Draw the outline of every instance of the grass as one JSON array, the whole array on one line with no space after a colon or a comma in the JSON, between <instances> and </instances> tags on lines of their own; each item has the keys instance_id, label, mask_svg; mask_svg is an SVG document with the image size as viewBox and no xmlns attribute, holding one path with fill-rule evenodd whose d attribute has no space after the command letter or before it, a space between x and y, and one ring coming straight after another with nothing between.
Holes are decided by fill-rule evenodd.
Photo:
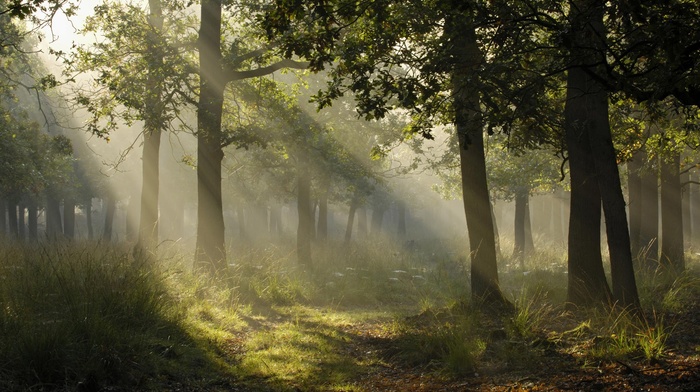
<instances>
[{"instance_id":1,"label":"grass","mask_svg":"<svg viewBox=\"0 0 700 392\"><path fill-rule=\"evenodd\" d=\"M370 369L407 368L448 377L469 377L475 373L534 369L544 357L566 351L584 365L601 361L662 361L668 353L669 341L675 330L675 316L685 311L687 304L700 298L700 282L690 262L689 272L677 278L659 274L640 277L640 292L649 317L643 321L621 310L564 312L565 278L561 250L541 249L526 260L525 268L501 259L501 286L514 304L513 312L487 313L470 301L468 262L457 251L460 240L427 242L409 250L385 241L346 246L339 252L332 246L315 248L313 268L299 266L286 246L238 247L228 271L213 278L192 273L190 257L174 253L157 261L145 254L135 255L128 249L85 243L28 246L5 243L0 252L0 390L75 390L86 387L155 390L177 389L224 390L243 385L254 390L353 390Z\"/></svg>"}]
</instances>

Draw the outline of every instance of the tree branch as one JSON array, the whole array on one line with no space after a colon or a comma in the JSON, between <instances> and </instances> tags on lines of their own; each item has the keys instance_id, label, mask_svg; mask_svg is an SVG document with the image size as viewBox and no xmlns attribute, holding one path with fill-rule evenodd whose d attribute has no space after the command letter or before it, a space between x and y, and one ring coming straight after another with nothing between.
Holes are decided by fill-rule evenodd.
<instances>
[{"instance_id":1,"label":"tree branch","mask_svg":"<svg viewBox=\"0 0 700 392\"><path fill-rule=\"evenodd\" d=\"M226 83L233 81L246 79L268 75L284 68L297 69L305 69L309 67L309 62L302 62L289 59L285 59L265 67L243 71L236 71L230 70L224 74L224 78Z\"/></svg>"}]
</instances>

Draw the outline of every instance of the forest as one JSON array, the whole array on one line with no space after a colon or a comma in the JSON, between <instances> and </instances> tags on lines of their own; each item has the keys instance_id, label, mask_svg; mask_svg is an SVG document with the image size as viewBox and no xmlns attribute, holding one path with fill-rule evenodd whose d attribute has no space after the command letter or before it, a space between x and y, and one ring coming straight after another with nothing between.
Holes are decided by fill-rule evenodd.
<instances>
[{"instance_id":1,"label":"forest","mask_svg":"<svg viewBox=\"0 0 700 392\"><path fill-rule=\"evenodd\" d=\"M199 0L0 0L0 391L694 391L700 389L700 5L696 0Z\"/></svg>"}]
</instances>

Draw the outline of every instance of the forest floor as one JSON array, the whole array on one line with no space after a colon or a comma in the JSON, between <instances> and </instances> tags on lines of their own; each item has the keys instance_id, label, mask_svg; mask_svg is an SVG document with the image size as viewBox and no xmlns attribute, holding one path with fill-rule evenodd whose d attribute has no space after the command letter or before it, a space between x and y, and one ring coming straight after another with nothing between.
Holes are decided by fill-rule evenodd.
<instances>
[{"instance_id":1,"label":"forest floor","mask_svg":"<svg viewBox=\"0 0 700 392\"><path fill-rule=\"evenodd\" d=\"M171 379L161 390L193 391L204 390L230 391L555 391L700 391L700 301L695 301L681 313L657 315L648 338L655 339L653 332L658 327L661 346L653 359L647 359L639 347L619 347L636 344L616 339L615 328L600 330L586 321L586 314L548 313L543 320L538 320L538 329L527 335L513 338L501 314L480 314L476 335L487 336L476 357L454 358L470 363L457 372L444 370L445 352L433 352L444 350L445 326L460 325L453 311L430 309L412 316L399 316L374 309L329 309L295 305L268 310L250 317L245 328L238 330L221 344L220 354L226 362L238 369L237 375L220 377L215 381L190 383L184 380ZM428 330L439 331L435 340L420 338L419 334L432 335ZM431 351L425 355L407 355L406 350Z\"/></svg>"}]
</instances>

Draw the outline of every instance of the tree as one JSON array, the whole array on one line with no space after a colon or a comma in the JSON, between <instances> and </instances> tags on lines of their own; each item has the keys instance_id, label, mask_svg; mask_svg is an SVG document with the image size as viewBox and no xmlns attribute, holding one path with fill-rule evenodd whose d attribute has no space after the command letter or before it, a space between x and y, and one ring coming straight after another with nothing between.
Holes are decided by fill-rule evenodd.
<instances>
[{"instance_id":1,"label":"tree","mask_svg":"<svg viewBox=\"0 0 700 392\"><path fill-rule=\"evenodd\" d=\"M222 52L222 12L223 6L221 0L203 0L201 4L199 39L199 97L197 109L197 148L198 207L197 240L195 256L198 265L208 265L214 270L219 270L225 266L226 257L222 198L221 189L221 165L223 158L223 148L226 143L221 121L224 103L224 92L228 84L238 81L267 75L284 68L305 68L306 64L286 59L253 69L239 70L244 66L250 64L252 60L263 58L269 51L265 47L245 52L239 40L230 45L233 50L225 56ZM233 10L235 16L240 16L247 10Z\"/></svg>"}]
</instances>

